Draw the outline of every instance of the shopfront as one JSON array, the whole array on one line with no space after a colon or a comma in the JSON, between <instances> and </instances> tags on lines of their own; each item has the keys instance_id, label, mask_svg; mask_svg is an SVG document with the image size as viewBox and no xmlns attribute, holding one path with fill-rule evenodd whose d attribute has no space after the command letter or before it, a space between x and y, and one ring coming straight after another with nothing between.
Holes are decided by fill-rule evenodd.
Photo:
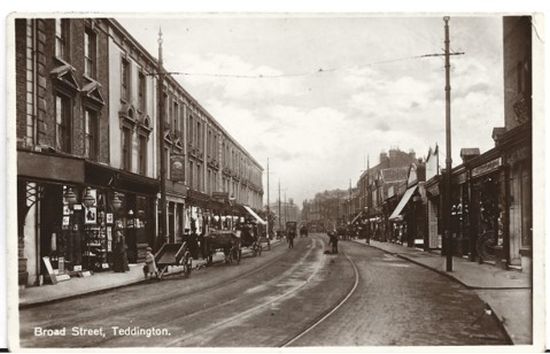
<instances>
[{"instance_id":1,"label":"shopfront","mask_svg":"<svg viewBox=\"0 0 550 354\"><path fill-rule=\"evenodd\" d=\"M119 227L124 235L122 242L127 248L128 263L136 263L144 260L146 247L154 245L155 229L154 212L158 181L115 169L78 158L57 155L39 154L20 151L18 155L19 275L20 284L37 285L49 280L53 283L76 276L87 276L97 272L112 270L117 242L115 235L115 227Z\"/></svg>"},{"instance_id":2,"label":"shopfront","mask_svg":"<svg viewBox=\"0 0 550 354\"><path fill-rule=\"evenodd\" d=\"M98 192L97 210L107 215L104 220L107 236L112 233L115 225L122 227L125 238L129 263L138 263L145 259L146 248L154 246L156 225L155 214L155 202L159 187L158 180L150 178L91 162L86 161L86 184Z\"/></svg>"},{"instance_id":3,"label":"shopfront","mask_svg":"<svg viewBox=\"0 0 550 354\"><path fill-rule=\"evenodd\" d=\"M532 205L533 199L532 149L531 145L532 139L531 124L524 124L510 130L497 137L496 142L497 148L501 151L506 179L505 185L508 219L505 229L509 236L509 243L506 251L510 266L529 272L532 266L533 222L533 209Z\"/></svg>"}]
</instances>

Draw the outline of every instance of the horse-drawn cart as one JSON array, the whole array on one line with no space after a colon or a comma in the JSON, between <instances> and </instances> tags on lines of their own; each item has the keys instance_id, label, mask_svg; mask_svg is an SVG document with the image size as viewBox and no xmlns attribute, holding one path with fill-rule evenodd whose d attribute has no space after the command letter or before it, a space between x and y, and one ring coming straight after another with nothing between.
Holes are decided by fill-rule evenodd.
<instances>
[{"instance_id":1,"label":"horse-drawn cart","mask_svg":"<svg viewBox=\"0 0 550 354\"><path fill-rule=\"evenodd\" d=\"M204 248L205 252L204 256L206 259L208 265L212 264L213 256L217 251L223 251L226 263L234 263L239 264L241 257L241 239L233 231L214 231L204 237L205 246Z\"/></svg>"},{"instance_id":2,"label":"horse-drawn cart","mask_svg":"<svg viewBox=\"0 0 550 354\"><path fill-rule=\"evenodd\" d=\"M192 267L192 257L186 242L181 243L167 243L162 246L155 255L155 262L158 268L159 273L157 278L161 279L166 271L167 271L169 266L183 266L184 275L188 276L190 274Z\"/></svg>"}]
</instances>

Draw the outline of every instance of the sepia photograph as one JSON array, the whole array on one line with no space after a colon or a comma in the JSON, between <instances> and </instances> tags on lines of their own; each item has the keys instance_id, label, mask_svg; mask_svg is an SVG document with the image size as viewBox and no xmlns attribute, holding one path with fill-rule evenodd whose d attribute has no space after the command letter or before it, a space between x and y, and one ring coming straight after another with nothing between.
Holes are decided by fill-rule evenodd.
<instances>
[{"instance_id":1,"label":"sepia photograph","mask_svg":"<svg viewBox=\"0 0 550 354\"><path fill-rule=\"evenodd\" d=\"M425 347L533 349L544 313L543 242L543 196L537 195L545 167L533 155L543 127L540 105L541 54L544 41L543 17L532 13L435 14L313 13L180 13L167 14L15 13L7 18L9 91L14 164L12 213L11 269L13 306L9 322L16 332L10 349L53 348L125 348L330 347L409 348Z\"/></svg>"}]
</instances>

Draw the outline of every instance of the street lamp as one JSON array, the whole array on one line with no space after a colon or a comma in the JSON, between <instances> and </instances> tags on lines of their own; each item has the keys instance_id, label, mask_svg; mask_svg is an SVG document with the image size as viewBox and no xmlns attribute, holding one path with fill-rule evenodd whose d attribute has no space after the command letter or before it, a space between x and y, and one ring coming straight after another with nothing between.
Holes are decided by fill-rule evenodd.
<instances>
[{"instance_id":1,"label":"street lamp","mask_svg":"<svg viewBox=\"0 0 550 354\"><path fill-rule=\"evenodd\" d=\"M92 207L95 203L95 199L91 193L91 189L92 188L88 187L86 189L85 195L83 198L83 203L86 208L88 208Z\"/></svg>"},{"instance_id":2,"label":"street lamp","mask_svg":"<svg viewBox=\"0 0 550 354\"><path fill-rule=\"evenodd\" d=\"M117 212L120 208L122 205L122 201L119 196L117 192L114 192L113 200L112 201L112 205L114 212Z\"/></svg>"},{"instance_id":3,"label":"street lamp","mask_svg":"<svg viewBox=\"0 0 550 354\"><path fill-rule=\"evenodd\" d=\"M69 205L70 209L77 201L77 197L71 187L67 187L67 189L64 195L64 197L67 201Z\"/></svg>"}]
</instances>

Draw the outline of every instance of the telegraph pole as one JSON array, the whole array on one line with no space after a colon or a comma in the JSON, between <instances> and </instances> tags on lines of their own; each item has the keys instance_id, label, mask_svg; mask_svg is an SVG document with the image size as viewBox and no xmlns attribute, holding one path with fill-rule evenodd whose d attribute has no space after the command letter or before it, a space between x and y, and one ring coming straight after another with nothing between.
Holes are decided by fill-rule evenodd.
<instances>
[{"instance_id":1,"label":"telegraph pole","mask_svg":"<svg viewBox=\"0 0 550 354\"><path fill-rule=\"evenodd\" d=\"M271 224L270 221L270 196L269 177L270 179L269 173L270 175L269 168L269 158L267 158L267 234L268 240L270 237L269 228Z\"/></svg>"},{"instance_id":2,"label":"telegraph pole","mask_svg":"<svg viewBox=\"0 0 550 354\"><path fill-rule=\"evenodd\" d=\"M352 181L350 177L349 182L349 194L348 211L348 222L351 222L351 212L352 194Z\"/></svg>"},{"instance_id":3,"label":"telegraph pole","mask_svg":"<svg viewBox=\"0 0 550 354\"><path fill-rule=\"evenodd\" d=\"M281 216L282 218L281 209L281 192L280 179L278 182L278 215L279 231L282 231L281 222Z\"/></svg>"},{"instance_id":4,"label":"telegraph pole","mask_svg":"<svg viewBox=\"0 0 550 354\"><path fill-rule=\"evenodd\" d=\"M287 218L287 204L286 193L286 189L284 192L284 210L285 224L286 226Z\"/></svg>"},{"instance_id":5,"label":"telegraph pole","mask_svg":"<svg viewBox=\"0 0 550 354\"><path fill-rule=\"evenodd\" d=\"M159 135L160 163L160 192L161 196L160 201L160 207L159 237L161 237L164 243L169 243L166 225L166 159L164 139L165 124L164 109L164 75L162 51L162 42L163 44L161 28L159 28L158 49L158 106L159 128L158 137Z\"/></svg>"},{"instance_id":6,"label":"telegraph pole","mask_svg":"<svg viewBox=\"0 0 550 354\"><path fill-rule=\"evenodd\" d=\"M450 225L451 201L451 171L452 167L451 136L451 98L450 94L451 90L450 79L450 57L449 48L450 44L449 33L449 16L444 16L445 28L445 111L446 145L446 169L444 179L445 186L443 213L444 235L446 242L446 271L450 273L453 269L453 246L452 231Z\"/></svg>"}]
</instances>

